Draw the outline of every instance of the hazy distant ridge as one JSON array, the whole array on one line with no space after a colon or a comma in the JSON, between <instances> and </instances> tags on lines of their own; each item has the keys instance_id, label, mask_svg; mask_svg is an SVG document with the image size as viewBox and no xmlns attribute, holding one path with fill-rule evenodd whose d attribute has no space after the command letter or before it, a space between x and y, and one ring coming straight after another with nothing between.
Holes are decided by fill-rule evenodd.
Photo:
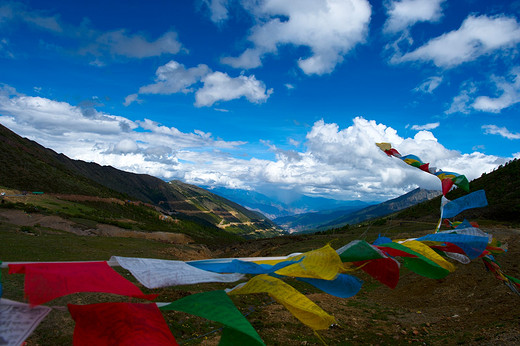
<instances>
[{"instance_id":1,"label":"hazy distant ridge","mask_svg":"<svg viewBox=\"0 0 520 346\"><path fill-rule=\"evenodd\" d=\"M286 230L293 232L297 232L309 230L325 230L327 229L341 227L347 224L353 224L374 218L380 217L402 210L417 204L439 196L442 192L435 190L428 190L417 188L409 193L382 203L365 207L354 207L334 210L324 211L316 213L309 213L287 217L278 218L273 221Z\"/></svg>"}]
</instances>

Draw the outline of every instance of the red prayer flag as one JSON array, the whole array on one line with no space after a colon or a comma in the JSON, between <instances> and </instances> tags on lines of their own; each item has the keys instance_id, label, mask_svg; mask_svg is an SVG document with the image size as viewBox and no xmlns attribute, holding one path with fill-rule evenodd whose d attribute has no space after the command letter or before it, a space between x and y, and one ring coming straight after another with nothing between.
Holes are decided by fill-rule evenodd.
<instances>
[{"instance_id":1,"label":"red prayer flag","mask_svg":"<svg viewBox=\"0 0 520 346\"><path fill-rule=\"evenodd\" d=\"M74 263L47 263L9 264L9 273L25 273L25 295L32 306L39 305L65 295L81 292L98 292L111 293L145 299L152 300L156 298L158 294L146 295L135 285L120 275L105 262L94 262Z\"/></svg>"},{"instance_id":2,"label":"red prayer flag","mask_svg":"<svg viewBox=\"0 0 520 346\"><path fill-rule=\"evenodd\" d=\"M442 192L445 197L448 192L449 192L451 188L454 184L454 183L451 178L446 178L441 181L442 185Z\"/></svg>"},{"instance_id":3,"label":"red prayer flag","mask_svg":"<svg viewBox=\"0 0 520 346\"><path fill-rule=\"evenodd\" d=\"M76 323L73 338L73 345L78 346L131 345L135 346L140 345L152 346L167 345L178 345L156 304L126 303L99 303L101 304L81 305L68 305L69 312Z\"/></svg>"},{"instance_id":4,"label":"red prayer flag","mask_svg":"<svg viewBox=\"0 0 520 346\"><path fill-rule=\"evenodd\" d=\"M457 253L466 255L466 254L463 249L462 249L458 246L452 243L446 242L442 244L444 245L430 245L430 248L435 249L442 251L447 252Z\"/></svg>"},{"instance_id":5,"label":"red prayer flag","mask_svg":"<svg viewBox=\"0 0 520 346\"><path fill-rule=\"evenodd\" d=\"M385 253L393 257L417 257L417 256L401 250L390 247L380 246L374 246L377 248L381 250Z\"/></svg>"},{"instance_id":6,"label":"red prayer flag","mask_svg":"<svg viewBox=\"0 0 520 346\"><path fill-rule=\"evenodd\" d=\"M379 259L373 259L364 261L354 262L354 266L355 265L362 268L361 269L374 278L384 284L393 289L397 286L399 279L399 265L397 261L391 258L381 258Z\"/></svg>"}]
</instances>

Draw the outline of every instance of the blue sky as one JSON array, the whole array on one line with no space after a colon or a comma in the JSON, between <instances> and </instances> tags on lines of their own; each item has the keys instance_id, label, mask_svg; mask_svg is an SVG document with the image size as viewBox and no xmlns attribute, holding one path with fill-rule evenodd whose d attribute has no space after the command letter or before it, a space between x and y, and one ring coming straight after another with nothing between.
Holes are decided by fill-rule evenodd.
<instances>
[{"instance_id":1,"label":"blue sky","mask_svg":"<svg viewBox=\"0 0 520 346\"><path fill-rule=\"evenodd\" d=\"M67 156L139 173L147 173L168 180L176 179L200 185L269 191L281 190L340 199L385 200L418 187L440 189L439 179L385 156L373 143L388 141L403 154L414 154L442 170L460 172L471 180L520 155L520 59L520 1L436 0L369 1L365 0L235 1L231 0L169 1L92 1L85 2L43 1L4 1L0 3L0 123L18 133Z\"/></svg>"}]
</instances>

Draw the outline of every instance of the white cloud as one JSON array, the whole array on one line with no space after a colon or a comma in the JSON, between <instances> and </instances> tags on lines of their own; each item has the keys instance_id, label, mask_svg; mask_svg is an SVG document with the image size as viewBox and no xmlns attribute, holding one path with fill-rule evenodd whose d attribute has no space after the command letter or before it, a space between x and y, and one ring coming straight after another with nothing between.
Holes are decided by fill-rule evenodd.
<instances>
[{"instance_id":1,"label":"white cloud","mask_svg":"<svg viewBox=\"0 0 520 346\"><path fill-rule=\"evenodd\" d=\"M411 128L414 130L420 130L418 131L425 130L431 130L436 128L439 127L440 123L438 122L434 122L436 123L430 123L422 125L413 125Z\"/></svg>"},{"instance_id":2,"label":"white cloud","mask_svg":"<svg viewBox=\"0 0 520 346\"><path fill-rule=\"evenodd\" d=\"M471 109L471 103L474 97L474 95L477 90L476 86L472 83L467 83L463 85L460 94L454 97L450 106L445 112L445 114L461 113L465 114L469 114Z\"/></svg>"},{"instance_id":3,"label":"white cloud","mask_svg":"<svg viewBox=\"0 0 520 346\"><path fill-rule=\"evenodd\" d=\"M131 94L127 96L126 96L123 104L124 106L128 106L134 102L138 102L138 103L142 102L142 101L138 99L138 94Z\"/></svg>"},{"instance_id":4,"label":"white cloud","mask_svg":"<svg viewBox=\"0 0 520 346\"><path fill-rule=\"evenodd\" d=\"M213 72L207 65L201 64L192 68L187 68L183 65L173 60L157 69L156 74L155 83L143 86L139 89L139 93L128 95L125 99L125 105L128 105L137 99L139 94L162 94L166 95L180 92L185 93L195 93L195 106L200 107L204 107L211 106L220 101L228 101L244 97L250 102L255 103L261 103L266 101L272 93L274 89L267 89L264 83L256 79L254 75L249 76L241 75L237 77L231 77L227 74L222 72Z\"/></svg>"},{"instance_id":5,"label":"white cloud","mask_svg":"<svg viewBox=\"0 0 520 346\"><path fill-rule=\"evenodd\" d=\"M195 93L196 107L210 106L219 101L227 101L244 97L249 101L255 103L261 103L266 101L272 93L272 89L266 90L264 83L256 79L254 75L248 76L242 75L233 79L225 73L219 72L214 72L205 76L201 81L205 84Z\"/></svg>"},{"instance_id":6,"label":"white cloud","mask_svg":"<svg viewBox=\"0 0 520 346\"><path fill-rule=\"evenodd\" d=\"M482 128L483 129L485 134L492 134L499 135L505 138L510 139L520 139L520 133L514 133L510 132L507 128L503 127L499 127L495 125L483 125Z\"/></svg>"},{"instance_id":7,"label":"white cloud","mask_svg":"<svg viewBox=\"0 0 520 346\"><path fill-rule=\"evenodd\" d=\"M446 0L401 0L399 1L390 1L387 5L387 12L389 17L385 23L383 30L390 33L395 33L406 29L418 22L434 22L439 20L442 15L442 8L441 6Z\"/></svg>"},{"instance_id":8,"label":"white cloud","mask_svg":"<svg viewBox=\"0 0 520 346\"><path fill-rule=\"evenodd\" d=\"M435 38L431 40L424 45L411 52L407 53L400 57L395 55L391 62L422 61L432 61L436 66L450 68L468 62L473 61L484 55L501 50L514 47L520 42L520 25L514 17L500 16L489 17L485 15L477 16L472 15L465 19L460 28Z\"/></svg>"},{"instance_id":9,"label":"white cloud","mask_svg":"<svg viewBox=\"0 0 520 346\"><path fill-rule=\"evenodd\" d=\"M422 83L417 87L413 89L413 91L425 93L430 94L432 94L435 89L441 84L443 80L443 76L435 76L427 78L423 83Z\"/></svg>"},{"instance_id":10,"label":"white cloud","mask_svg":"<svg viewBox=\"0 0 520 346\"><path fill-rule=\"evenodd\" d=\"M168 180L177 179L196 184L250 189L265 186L280 190L292 190L311 195L350 199L379 200L398 196L418 186L425 188L440 189L440 182L436 177L409 166L400 160L386 155L376 146L375 142L389 142L404 155L413 154L441 169L465 174L469 179L473 179L503 163L509 159L476 153L466 154L444 148L430 131L420 131L412 138L403 138L391 127L357 116L348 127L342 129L338 124L317 121L307 133L306 142L292 150L282 150L267 140L262 142L276 155L275 159L244 158L242 147L246 142L216 139L212 134L199 130L188 133L181 132L177 128L165 126L148 119L132 121L123 117L92 110L87 114L81 108L62 102L19 94L7 85L0 88L0 122L17 133L72 158L95 162L132 172L149 174Z\"/></svg>"},{"instance_id":11,"label":"white cloud","mask_svg":"<svg viewBox=\"0 0 520 346\"><path fill-rule=\"evenodd\" d=\"M495 76L491 76L491 87L497 90L500 95L498 97L478 96L479 91L475 83L465 83L462 88L460 94L454 97L449 109L444 112L447 114L458 113L468 114L472 111L481 111L495 113L499 113L504 109L512 106L520 102L520 67L514 67L507 77ZM481 86L488 83L480 83Z\"/></svg>"},{"instance_id":12,"label":"white cloud","mask_svg":"<svg viewBox=\"0 0 520 346\"><path fill-rule=\"evenodd\" d=\"M253 48L248 48L239 57L226 57L221 61L236 68L253 68L261 66L263 56L269 53L277 54L279 46L286 45L303 46L310 47L311 55L307 57L301 57L297 63L306 75L316 74L320 75L332 72L338 64L342 62L345 55L358 44L364 42L367 34L371 13L370 4L365 0L310 0L297 2L289 0L264 0L246 2L246 8L254 15L258 22L252 29L248 40L253 44Z\"/></svg>"},{"instance_id":13,"label":"white cloud","mask_svg":"<svg viewBox=\"0 0 520 346\"><path fill-rule=\"evenodd\" d=\"M0 123L19 134L27 137L70 157L87 161L94 161L104 165L111 165L129 171L152 174L161 177L174 177L177 173L173 167L178 164L177 154L183 150L210 151L240 147L245 142L216 140L208 133L196 130L192 133L184 133L173 127L166 127L147 119L140 121L132 121L124 117L107 114L92 109L87 112L77 106L40 97L21 95L7 85L0 89ZM215 153L215 158L222 155Z\"/></svg>"},{"instance_id":14,"label":"white cloud","mask_svg":"<svg viewBox=\"0 0 520 346\"><path fill-rule=\"evenodd\" d=\"M228 11L227 7L229 4L229 0L203 0L204 3L208 8L211 14L211 20L215 23L219 23L224 21L228 19Z\"/></svg>"},{"instance_id":15,"label":"white cloud","mask_svg":"<svg viewBox=\"0 0 520 346\"><path fill-rule=\"evenodd\" d=\"M138 92L141 94L171 94L180 92L187 93L193 92L193 89L190 89L191 86L198 82L211 71L207 65L200 64L196 67L186 69L185 66L175 61L171 60L171 61L157 69L155 83L141 87Z\"/></svg>"},{"instance_id":16,"label":"white cloud","mask_svg":"<svg viewBox=\"0 0 520 346\"><path fill-rule=\"evenodd\" d=\"M513 81L511 82L502 77L493 77L492 79L497 89L503 93L499 97L493 98L486 96L481 96L477 97L472 105L473 108L480 111L485 111L494 113L498 113L502 110L520 102L520 67L516 67L511 72Z\"/></svg>"},{"instance_id":17,"label":"white cloud","mask_svg":"<svg viewBox=\"0 0 520 346\"><path fill-rule=\"evenodd\" d=\"M115 144L114 148L112 152L117 153L124 154L137 152L139 148L137 144L134 140L128 139L124 139Z\"/></svg>"}]
</instances>

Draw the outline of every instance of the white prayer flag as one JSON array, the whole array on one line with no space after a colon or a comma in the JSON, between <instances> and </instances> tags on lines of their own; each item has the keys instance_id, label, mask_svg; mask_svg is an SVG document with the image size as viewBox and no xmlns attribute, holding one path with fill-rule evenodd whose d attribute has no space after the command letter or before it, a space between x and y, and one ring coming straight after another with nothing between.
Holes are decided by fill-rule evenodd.
<instances>
[{"instance_id":1,"label":"white prayer flag","mask_svg":"<svg viewBox=\"0 0 520 346\"><path fill-rule=\"evenodd\" d=\"M120 266L130 271L137 280L147 288L155 288L171 286L193 284L211 282L233 282L244 278L244 274L220 274L196 268L182 261L124 257L114 256L109 260L118 262Z\"/></svg>"},{"instance_id":2,"label":"white prayer flag","mask_svg":"<svg viewBox=\"0 0 520 346\"><path fill-rule=\"evenodd\" d=\"M0 345L17 346L21 345L30 335L33 331L51 310L51 308L46 306L40 305L32 308L27 304L14 301L2 298L0 301Z\"/></svg>"}]
</instances>

